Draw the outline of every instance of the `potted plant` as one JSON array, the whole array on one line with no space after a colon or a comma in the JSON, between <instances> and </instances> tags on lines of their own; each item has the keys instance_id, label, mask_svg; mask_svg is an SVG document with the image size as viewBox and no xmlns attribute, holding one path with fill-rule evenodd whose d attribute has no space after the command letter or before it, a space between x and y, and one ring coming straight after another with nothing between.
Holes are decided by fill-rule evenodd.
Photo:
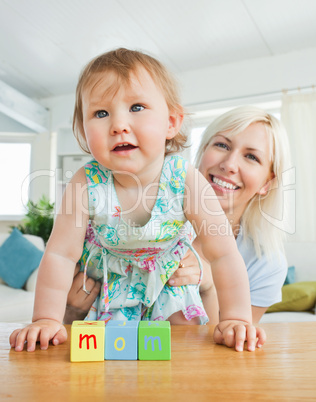
<instances>
[{"instance_id":1,"label":"potted plant","mask_svg":"<svg viewBox=\"0 0 316 402\"><path fill-rule=\"evenodd\" d=\"M28 201L27 207L28 211L25 217L20 224L16 226L21 233L26 234L30 234L42 237L45 243L46 244L51 233L53 225L54 219L54 203L50 203L47 197L44 194L41 199L36 203Z\"/></svg>"}]
</instances>

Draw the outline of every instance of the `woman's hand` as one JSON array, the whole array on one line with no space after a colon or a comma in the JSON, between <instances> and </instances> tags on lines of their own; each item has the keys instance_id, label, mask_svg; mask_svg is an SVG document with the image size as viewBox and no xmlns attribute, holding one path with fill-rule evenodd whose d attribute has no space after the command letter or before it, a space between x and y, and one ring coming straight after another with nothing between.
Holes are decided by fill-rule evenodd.
<instances>
[{"instance_id":1,"label":"woman's hand","mask_svg":"<svg viewBox=\"0 0 316 402\"><path fill-rule=\"evenodd\" d=\"M194 241L194 247L199 253L202 265L203 265L203 274L200 286L200 293L203 304L209 320L209 324L216 325L219 321L219 308L216 290L214 284L210 265L202 256L201 258L202 253L199 249L198 244ZM179 267L171 277L168 282L169 285L174 286L193 285L199 283L201 273L197 259L193 252L189 249L182 260Z\"/></svg>"},{"instance_id":2,"label":"woman's hand","mask_svg":"<svg viewBox=\"0 0 316 402\"><path fill-rule=\"evenodd\" d=\"M265 332L262 328L256 327L245 322L241 321L226 320L219 323L215 328L213 336L215 343L226 345L228 347L235 347L236 351L244 351L244 343L247 342L247 351L254 351L256 347L260 348L264 344L266 340L266 336Z\"/></svg>"},{"instance_id":3,"label":"woman's hand","mask_svg":"<svg viewBox=\"0 0 316 402\"><path fill-rule=\"evenodd\" d=\"M197 285L199 283L201 274L197 259L193 252L189 249L182 260L181 260L179 268L175 272L170 278L168 282L169 286ZM203 267L203 272L202 281L200 285L200 293L210 289L213 285L213 280L210 266L204 258L200 257Z\"/></svg>"},{"instance_id":4,"label":"woman's hand","mask_svg":"<svg viewBox=\"0 0 316 402\"><path fill-rule=\"evenodd\" d=\"M64 323L67 324L71 324L75 320L84 320L97 296L99 295L101 287L101 283L90 278L86 279L86 288L89 294L83 290L83 279L84 275L83 272L79 272L79 265L77 265L75 270L73 282L70 290L68 294L66 312L65 310Z\"/></svg>"},{"instance_id":5,"label":"woman's hand","mask_svg":"<svg viewBox=\"0 0 316 402\"><path fill-rule=\"evenodd\" d=\"M27 351L34 351L36 347L36 342L39 341L42 350L46 350L50 340L55 345L65 342L67 339L67 332L64 326L60 322L50 319L41 319L36 321L22 329L18 329L13 332L10 336L10 345L17 351L22 351L24 347L25 342L27 342Z\"/></svg>"}]
</instances>

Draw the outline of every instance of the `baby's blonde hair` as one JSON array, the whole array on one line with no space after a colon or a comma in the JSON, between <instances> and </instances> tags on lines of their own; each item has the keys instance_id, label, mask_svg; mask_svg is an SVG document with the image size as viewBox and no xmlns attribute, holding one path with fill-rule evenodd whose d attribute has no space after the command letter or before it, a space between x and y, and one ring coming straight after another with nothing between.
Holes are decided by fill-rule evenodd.
<instances>
[{"instance_id":1,"label":"baby's blonde hair","mask_svg":"<svg viewBox=\"0 0 316 402\"><path fill-rule=\"evenodd\" d=\"M267 255L271 255L283 249L283 241L285 237L285 231L283 226L286 222L288 210L286 205L284 205L282 184L282 175L290 166L290 152L287 134L283 124L274 116L259 108L251 106L242 106L227 112L215 119L205 130L203 136L196 158L196 167L199 167L204 153L207 149L213 136L219 133L229 131L231 136L240 133L253 123L262 123L266 130L267 135L269 136L270 150L269 160L271 161L271 170L274 174L274 178L272 181L269 192L264 196L256 195L250 200L242 217L241 221L245 239L249 236L253 239L257 256L260 257L262 251ZM282 208L283 218L276 227L262 211L268 211L271 213L280 212Z\"/></svg>"},{"instance_id":2,"label":"baby's blonde hair","mask_svg":"<svg viewBox=\"0 0 316 402\"><path fill-rule=\"evenodd\" d=\"M164 95L169 111L175 112L181 114L183 113L178 92L178 88L175 80L163 65L159 61L152 57L142 52L121 48L108 52L98 56L92 60L85 66L80 75L76 91L76 97L73 120L73 128L74 134L80 146L85 152L90 153L86 140L83 125L82 100L84 90L91 90L98 84L99 80L105 76L107 72L114 72L118 78L118 88L120 83L128 84L130 79L130 73L137 73L137 69L141 67L145 68L155 83L160 89ZM166 154L174 152L181 151L185 146L187 138L185 134L180 131L174 138L166 140Z\"/></svg>"}]
</instances>

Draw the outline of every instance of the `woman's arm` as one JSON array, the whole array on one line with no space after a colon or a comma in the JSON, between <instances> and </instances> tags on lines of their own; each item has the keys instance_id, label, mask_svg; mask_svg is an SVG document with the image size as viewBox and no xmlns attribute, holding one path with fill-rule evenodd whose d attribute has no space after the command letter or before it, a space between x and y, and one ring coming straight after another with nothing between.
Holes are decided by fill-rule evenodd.
<instances>
[{"instance_id":1,"label":"woman's arm","mask_svg":"<svg viewBox=\"0 0 316 402\"><path fill-rule=\"evenodd\" d=\"M209 318L209 324L219 324L219 308L215 285L213 281L211 268L202 253L198 240L196 238L192 245L199 254L203 267L203 274L202 281L200 285L200 294L204 305L208 307L207 314ZM172 286L197 285L199 282L200 274L200 270L197 259L191 250L188 250L181 262L183 266L176 270L169 280L168 283ZM251 305L252 315L252 321L254 324L259 323L262 316L266 311L268 307L259 307Z\"/></svg>"},{"instance_id":2,"label":"woman's arm","mask_svg":"<svg viewBox=\"0 0 316 402\"><path fill-rule=\"evenodd\" d=\"M87 278L86 283L86 288L89 294L83 291L83 279L84 275L83 272L79 272L79 265L77 264L71 288L68 294L67 300L67 304L64 319L64 324L71 324L75 320L84 320L88 313L97 296L99 295L101 287L101 283L91 278Z\"/></svg>"},{"instance_id":3,"label":"woman's arm","mask_svg":"<svg viewBox=\"0 0 316 402\"><path fill-rule=\"evenodd\" d=\"M88 212L88 200L86 188L86 181L84 169L82 169L76 173L71 181L66 188L61 207L56 219L52 233L49 240L39 268L39 272L37 280L32 324L21 330L17 330L13 332L10 338L10 344L18 350L22 350L26 340L28 344L27 349L31 351L35 350L36 341L40 341L42 350L47 348L49 340L53 340L56 334L63 330L62 322L64 315L67 297L70 288L73 280L73 276L76 264L81 255L89 215ZM59 337L58 343L64 337Z\"/></svg>"},{"instance_id":4,"label":"woman's arm","mask_svg":"<svg viewBox=\"0 0 316 402\"><path fill-rule=\"evenodd\" d=\"M252 315L253 323L259 323L260 320L265 312L267 311L268 307L260 307L252 306Z\"/></svg>"},{"instance_id":5,"label":"woman's arm","mask_svg":"<svg viewBox=\"0 0 316 402\"><path fill-rule=\"evenodd\" d=\"M200 286L200 293L203 304L208 307L207 314L209 318L209 324L215 325L219 323L219 309L216 289L212 277L210 265L200 257L203 265L203 277ZM199 283L200 269L198 266L196 257L189 249L185 256L181 261L184 266L175 271L168 282L172 286L196 285ZM253 324L258 324L263 315L269 307L259 307L251 305L252 315L252 320Z\"/></svg>"}]
</instances>

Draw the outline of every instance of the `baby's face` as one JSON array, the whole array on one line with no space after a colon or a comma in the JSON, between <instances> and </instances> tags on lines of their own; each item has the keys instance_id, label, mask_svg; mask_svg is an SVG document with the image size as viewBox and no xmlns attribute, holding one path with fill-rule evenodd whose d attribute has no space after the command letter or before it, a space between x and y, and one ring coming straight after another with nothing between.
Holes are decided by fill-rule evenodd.
<instances>
[{"instance_id":1,"label":"baby's face","mask_svg":"<svg viewBox=\"0 0 316 402\"><path fill-rule=\"evenodd\" d=\"M92 90L83 92L83 126L88 146L93 157L104 166L114 171L124 171L137 175L148 174L152 169L157 170L157 166L161 166L164 156L166 139L172 138L179 132L174 126L174 117L169 111L165 98L161 90L155 83L148 72L140 66L135 73L131 72L129 82L125 83L113 72L106 72L97 80Z\"/></svg>"}]
</instances>

